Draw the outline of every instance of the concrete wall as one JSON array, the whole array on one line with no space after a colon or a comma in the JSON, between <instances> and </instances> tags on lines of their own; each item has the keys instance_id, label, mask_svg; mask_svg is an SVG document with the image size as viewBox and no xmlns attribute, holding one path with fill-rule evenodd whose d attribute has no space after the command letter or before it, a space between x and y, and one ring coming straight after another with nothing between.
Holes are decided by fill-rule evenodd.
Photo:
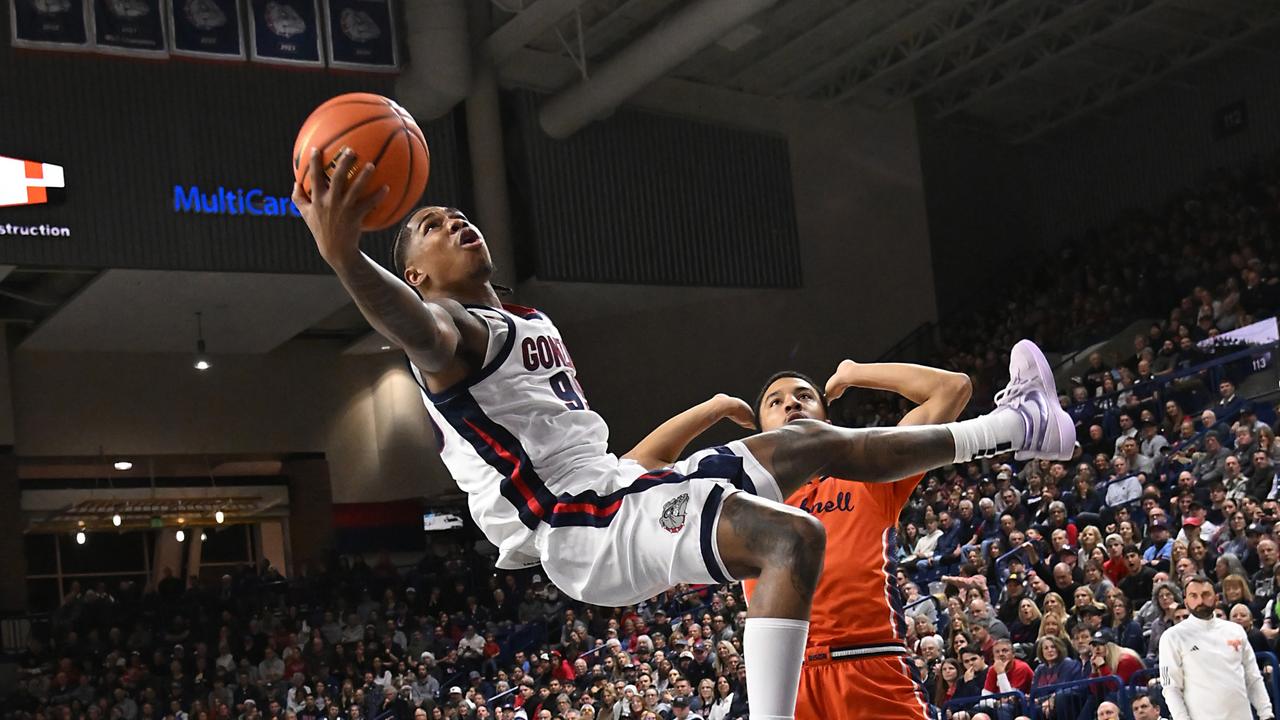
<instances>
[{"instance_id":1,"label":"concrete wall","mask_svg":"<svg viewBox=\"0 0 1280 720\"><path fill-rule=\"evenodd\" d=\"M795 103L771 105L766 113L725 103L717 108L730 121L752 118L756 127L783 132L788 140L803 263L803 287L792 291L623 286L530 281L519 286L519 302L538 306L553 317L570 345L588 398L610 423L615 452L623 452L665 417L720 390L751 399L766 376L782 368L797 368L824 379L841 358L873 359L921 323L936 318L933 275L914 117L910 109L888 115ZM711 436L720 439L734 433L728 430Z\"/></svg>"},{"instance_id":2,"label":"concrete wall","mask_svg":"<svg viewBox=\"0 0 1280 720\"><path fill-rule=\"evenodd\" d=\"M411 378L394 355L342 357L333 346L298 342L264 356L219 356L208 373L195 373L185 355L43 353L18 351L12 360L17 455L96 455L101 447L110 454L321 452L327 456L335 502L379 501L438 493L451 487L434 451L426 415Z\"/></svg>"}]
</instances>

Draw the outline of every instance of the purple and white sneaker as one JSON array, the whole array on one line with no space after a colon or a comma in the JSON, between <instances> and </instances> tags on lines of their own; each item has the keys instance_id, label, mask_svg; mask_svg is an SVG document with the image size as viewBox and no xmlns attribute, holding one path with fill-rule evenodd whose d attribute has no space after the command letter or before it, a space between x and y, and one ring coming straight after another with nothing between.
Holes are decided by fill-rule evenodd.
<instances>
[{"instance_id":1,"label":"purple and white sneaker","mask_svg":"<svg viewBox=\"0 0 1280 720\"><path fill-rule=\"evenodd\" d=\"M1069 460L1073 456L1076 437L1074 423L1060 404L1052 371L1042 351L1032 341L1024 339L1015 344L1010 353L1010 383L995 396L997 411L1003 408L1018 412L1022 417L1025 430L1023 441L1014 445L1015 459L1021 461L1030 459Z\"/></svg>"}]
</instances>

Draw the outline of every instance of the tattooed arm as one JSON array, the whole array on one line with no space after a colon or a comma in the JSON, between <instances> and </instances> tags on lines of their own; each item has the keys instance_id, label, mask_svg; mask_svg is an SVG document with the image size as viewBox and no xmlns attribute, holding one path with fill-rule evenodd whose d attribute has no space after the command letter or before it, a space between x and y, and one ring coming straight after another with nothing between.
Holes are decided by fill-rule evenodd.
<instances>
[{"instance_id":1,"label":"tattooed arm","mask_svg":"<svg viewBox=\"0 0 1280 720\"><path fill-rule=\"evenodd\" d=\"M340 157L334 169L332 181L326 180L319 153L313 150L310 159L310 197L295 183L293 199L314 237L320 254L333 269L367 321L382 335L404 349L414 364L428 373L443 371L456 360L462 335L454 314L441 304L423 301L413 290L362 252L359 247L362 219L387 194L386 186L370 194L367 187L374 167L369 163L350 181L349 176L356 157L350 153ZM465 320L471 319L466 313L458 313Z\"/></svg>"}]
</instances>

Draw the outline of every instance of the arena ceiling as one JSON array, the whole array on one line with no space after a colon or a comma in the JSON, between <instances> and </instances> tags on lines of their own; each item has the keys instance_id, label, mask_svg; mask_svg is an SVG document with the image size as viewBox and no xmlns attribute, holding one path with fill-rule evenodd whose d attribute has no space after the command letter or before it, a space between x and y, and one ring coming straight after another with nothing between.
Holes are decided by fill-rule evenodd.
<instances>
[{"instance_id":1,"label":"arena ceiling","mask_svg":"<svg viewBox=\"0 0 1280 720\"><path fill-rule=\"evenodd\" d=\"M785 100L889 110L911 103L920 112L1015 143L1031 141L1084 118L1105 118L1116 103L1157 86L1202 87L1215 81L1213 57L1229 52L1274 57L1280 47L1280 0L774 0L753 0L769 6L678 63L631 101L692 117L723 118L724 113L706 115L706 105L725 99L763 106ZM351 353L380 352L387 343L371 331L332 278L0 266L0 321L17 327L19 341L28 349L93 351L186 352L194 343L193 313L204 311L210 352L266 352L295 338L331 342ZM501 83L555 95L580 83L639 39L661 32L689 6L717 0L489 0L493 27L475 39L497 69ZM258 308L276 308L264 317Z\"/></svg>"},{"instance_id":2,"label":"arena ceiling","mask_svg":"<svg viewBox=\"0 0 1280 720\"><path fill-rule=\"evenodd\" d=\"M1280 5L1274 0L780 0L682 63L659 82L685 85L685 96L699 89L731 92L758 99L796 98L832 105L852 104L885 110L914 102L920 112L985 131L1011 142L1026 142L1079 119L1103 112L1114 103L1161 83L1196 84L1184 71L1227 50L1275 54ZM688 3L683 0L492 0L501 23L485 46L504 83L555 93L578 82L638 37L663 31L663 24Z\"/></svg>"}]
</instances>

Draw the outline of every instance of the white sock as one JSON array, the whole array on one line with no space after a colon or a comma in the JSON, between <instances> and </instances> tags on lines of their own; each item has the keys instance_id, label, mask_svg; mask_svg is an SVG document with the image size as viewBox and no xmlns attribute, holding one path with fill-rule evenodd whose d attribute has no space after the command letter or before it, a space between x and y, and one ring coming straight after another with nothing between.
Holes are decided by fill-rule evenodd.
<instances>
[{"instance_id":1,"label":"white sock","mask_svg":"<svg viewBox=\"0 0 1280 720\"><path fill-rule=\"evenodd\" d=\"M989 457L1011 450L1025 449L1025 422L1020 413L1009 409L998 409L995 412L965 421L948 423L944 425L952 434L955 442L955 462L965 462L980 457Z\"/></svg>"},{"instance_id":2,"label":"white sock","mask_svg":"<svg viewBox=\"0 0 1280 720\"><path fill-rule=\"evenodd\" d=\"M746 621L743 638L748 692L752 720L794 720L799 679L810 622L792 619L748 617Z\"/></svg>"}]
</instances>

